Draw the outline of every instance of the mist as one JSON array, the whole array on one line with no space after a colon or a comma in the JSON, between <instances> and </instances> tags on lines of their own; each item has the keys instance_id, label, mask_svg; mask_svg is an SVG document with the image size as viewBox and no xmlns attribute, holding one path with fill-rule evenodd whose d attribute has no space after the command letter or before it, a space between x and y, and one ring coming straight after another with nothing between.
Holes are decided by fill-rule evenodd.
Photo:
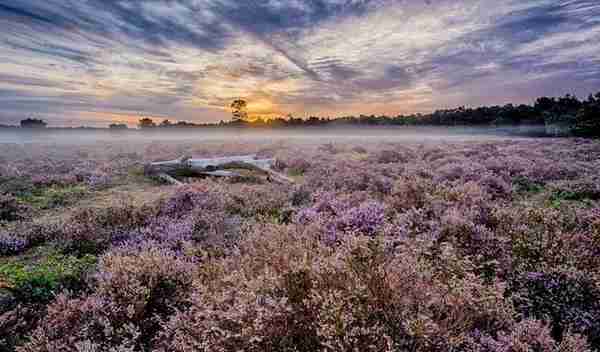
<instances>
[{"instance_id":1,"label":"mist","mask_svg":"<svg viewBox=\"0 0 600 352\"><path fill-rule=\"evenodd\" d=\"M256 128L246 129L225 128L166 130L168 129L114 131L106 129L12 129L0 130L0 143L28 144L33 143L74 145L104 142L150 142L154 141L169 142L234 141L253 141L257 142L286 141L323 143L336 141L345 142L399 142L416 143L425 142L430 143L450 141L476 141L515 138L528 138L544 136L544 126L525 126L507 127L503 126L498 128L482 127L347 127L276 129L260 129Z\"/></svg>"}]
</instances>

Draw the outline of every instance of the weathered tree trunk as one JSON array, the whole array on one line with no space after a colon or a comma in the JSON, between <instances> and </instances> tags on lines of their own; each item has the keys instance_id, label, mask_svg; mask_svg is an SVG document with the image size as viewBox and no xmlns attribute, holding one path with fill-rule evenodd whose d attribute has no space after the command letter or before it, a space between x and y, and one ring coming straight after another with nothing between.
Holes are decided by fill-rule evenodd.
<instances>
[{"instance_id":1,"label":"weathered tree trunk","mask_svg":"<svg viewBox=\"0 0 600 352\"><path fill-rule=\"evenodd\" d=\"M237 156L213 158L201 159L197 159L186 157L168 161L150 163L145 166L144 171L145 175L159 177L173 184L182 184L173 176L184 175L203 175L219 177L223 177L240 176L240 174L232 171L224 171L227 169L243 169L259 171L267 174L267 179L272 181L281 182L294 183L293 179L272 170L271 165L276 161L273 159L255 159L256 155L246 155L242 156Z\"/></svg>"}]
</instances>

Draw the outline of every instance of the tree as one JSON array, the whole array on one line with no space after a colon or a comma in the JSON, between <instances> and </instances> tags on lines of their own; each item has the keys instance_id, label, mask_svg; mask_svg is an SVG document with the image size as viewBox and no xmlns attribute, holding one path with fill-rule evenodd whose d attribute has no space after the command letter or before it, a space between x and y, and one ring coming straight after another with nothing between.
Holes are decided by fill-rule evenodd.
<instances>
[{"instance_id":1,"label":"tree","mask_svg":"<svg viewBox=\"0 0 600 352\"><path fill-rule=\"evenodd\" d=\"M139 120L138 125L140 129L154 128L156 125L152 119L148 118L143 118Z\"/></svg>"},{"instance_id":2,"label":"tree","mask_svg":"<svg viewBox=\"0 0 600 352\"><path fill-rule=\"evenodd\" d=\"M113 123L109 125L109 129L114 130L121 130L128 129L128 126L126 124L122 123Z\"/></svg>"},{"instance_id":3,"label":"tree","mask_svg":"<svg viewBox=\"0 0 600 352\"><path fill-rule=\"evenodd\" d=\"M160 127L171 127L172 125L172 123L167 119L164 120L160 123Z\"/></svg>"},{"instance_id":4,"label":"tree","mask_svg":"<svg viewBox=\"0 0 600 352\"><path fill-rule=\"evenodd\" d=\"M46 122L40 119L28 118L20 121L20 126L23 128L46 128L47 124Z\"/></svg>"},{"instance_id":5,"label":"tree","mask_svg":"<svg viewBox=\"0 0 600 352\"><path fill-rule=\"evenodd\" d=\"M245 100L241 99L236 99L231 103L230 107L232 110L233 120L236 121L242 121L247 120L248 116L247 109L247 103Z\"/></svg>"}]
</instances>

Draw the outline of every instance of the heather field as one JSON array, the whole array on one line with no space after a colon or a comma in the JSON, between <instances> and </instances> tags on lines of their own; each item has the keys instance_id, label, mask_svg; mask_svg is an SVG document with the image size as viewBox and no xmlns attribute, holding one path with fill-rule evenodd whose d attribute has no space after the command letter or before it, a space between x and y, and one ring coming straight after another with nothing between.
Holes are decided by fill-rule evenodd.
<instances>
[{"instance_id":1,"label":"heather field","mask_svg":"<svg viewBox=\"0 0 600 352\"><path fill-rule=\"evenodd\" d=\"M485 139L412 139L405 142L375 138L358 142L340 138L290 139L169 140L93 141L86 143L0 143L0 351L514 351L567 352L600 350L600 142L586 139L518 138L501 137ZM268 182L262 175L251 173L236 178L183 178L184 186L165 185L143 174L145 163L185 156L213 157L256 153L259 158L275 158L277 171L294 179L294 184Z\"/></svg>"}]
</instances>

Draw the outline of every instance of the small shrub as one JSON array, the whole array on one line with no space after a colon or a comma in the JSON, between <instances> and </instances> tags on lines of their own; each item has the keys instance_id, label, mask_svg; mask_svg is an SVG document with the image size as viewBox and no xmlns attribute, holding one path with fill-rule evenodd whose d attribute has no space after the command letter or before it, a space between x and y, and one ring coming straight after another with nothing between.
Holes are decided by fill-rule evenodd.
<instances>
[{"instance_id":1,"label":"small shrub","mask_svg":"<svg viewBox=\"0 0 600 352\"><path fill-rule=\"evenodd\" d=\"M0 223L4 221L8 222L9 221L22 220L27 210L27 207L20 203L17 198L11 195L7 194L0 194Z\"/></svg>"},{"instance_id":2,"label":"small shrub","mask_svg":"<svg viewBox=\"0 0 600 352\"><path fill-rule=\"evenodd\" d=\"M526 177L522 176L518 176L513 179L513 183L516 187L517 192L536 193L543 192L544 188L543 184L531 180Z\"/></svg>"},{"instance_id":3,"label":"small shrub","mask_svg":"<svg viewBox=\"0 0 600 352\"><path fill-rule=\"evenodd\" d=\"M26 239L19 236L15 234L3 231L4 232L0 232L0 256L4 256L13 255L20 253L24 251L29 247L29 243Z\"/></svg>"},{"instance_id":4,"label":"small shrub","mask_svg":"<svg viewBox=\"0 0 600 352\"><path fill-rule=\"evenodd\" d=\"M377 162L382 163L393 163L406 162L407 160L403 154L397 151L391 150L384 150L379 152L376 156L376 158Z\"/></svg>"},{"instance_id":5,"label":"small shrub","mask_svg":"<svg viewBox=\"0 0 600 352\"><path fill-rule=\"evenodd\" d=\"M24 352L63 350L68 351L72 350L91 351L108 351L112 350L125 351L132 351L138 346L137 341L140 335L139 329L127 318L128 314L127 307L119 306L105 298L93 295L82 298L71 298L62 294L57 296L56 300L48 306L48 313L41 321L39 325L30 335L27 342L18 349Z\"/></svg>"},{"instance_id":6,"label":"small shrub","mask_svg":"<svg viewBox=\"0 0 600 352\"><path fill-rule=\"evenodd\" d=\"M159 328L159 321L156 316L164 318L173 313L175 309L180 309L184 307L191 284L192 276L195 270L195 264L187 259L170 250L148 246L142 247L123 247L104 256L100 259L98 272L95 276L95 293L107 299L118 307L127 308L127 318L133 324L139 327L140 339L148 343Z\"/></svg>"},{"instance_id":7,"label":"small shrub","mask_svg":"<svg viewBox=\"0 0 600 352\"><path fill-rule=\"evenodd\" d=\"M5 255L3 256L15 255L23 252L30 248L44 243L49 240L59 239L63 229L61 222L55 222L45 221L43 222L22 222L9 231L0 231L0 256Z\"/></svg>"},{"instance_id":8,"label":"small shrub","mask_svg":"<svg viewBox=\"0 0 600 352\"><path fill-rule=\"evenodd\" d=\"M552 191L551 200L568 200L573 201L596 200L600 200L600 185L599 181L591 180L580 180L576 181L572 181L556 182L549 185L549 189Z\"/></svg>"},{"instance_id":9,"label":"small shrub","mask_svg":"<svg viewBox=\"0 0 600 352\"><path fill-rule=\"evenodd\" d=\"M15 351L17 347L18 347L27 341L27 337L36 326L45 313L45 310L43 306L36 306L18 305L17 307L5 312L0 312L0 351Z\"/></svg>"},{"instance_id":10,"label":"small shrub","mask_svg":"<svg viewBox=\"0 0 600 352\"><path fill-rule=\"evenodd\" d=\"M115 240L121 240L134 230L146 225L147 219L153 219L156 215L158 211L155 207L148 206L136 207L131 204L123 204L121 205L111 206L104 208L94 208L96 207L83 208L74 213L67 221L59 238L61 240L60 244L66 253L74 253L78 255L92 254L96 255L107 249Z\"/></svg>"},{"instance_id":11,"label":"small shrub","mask_svg":"<svg viewBox=\"0 0 600 352\"><path fill-rule=\"evenodd\" d=\"M85 288L85 274L95 263L95 258L91 256L81 258L59 255L53 255L34 265L13 264L11 263L0 266L0 274L9 283L11 291L14 292L16 298L23 303L46 303L53 299L56 294L63 290L80 291Z\"/></svg>"},{"instance_id":12,"label":"small shrub","mask_svg":"<svg viewBox=\"0 0 600 352\"><path fill-rule=\"evenodd\" d=\"M83 186L69 186L65 187L59 186L53 186L48 188L39 188L35 190L29 195L22 197L22 200L33 207L40 209L49 209L64 206L77 200L84 196L89 191Z\"/></svg>"},{"instance_id":13,"label":"small shrub","mask_svg":"<svg viewBox=\"0 0 600 352\"><path fill-rule=\"evenodd\" d=\"M306 172L311 168L311 163L306 160L302 158L296 158L289 160L287 163L287 168L288 172L292 175L298 176L302 175Z\"/></svg>"},{"instance_id":14,"label":"small shrub","mask_svg":"<svg viewBox=\"0 0 600 352\"><path fill-rule=\"evenodd\" d=\"M173 217L182 216L188 214L194 209L204 209L208 210L213 209L222 209L224 206L224 201L223 197L212 189L207 185L194 184L192 185L186 185L178 188L176 193L160 204L160 214L167 215Z\"/></svg>"},{"instance_id":15,"label":"small shrub","mask_svg":"<svg viewBox=\"0 0 600 352\"><path fill-rule=\"evenodd\" d=\"M9 194L19 198L21 198L31 194L35 190L35 186L31 182L30 180L24 177L15 177L13 178L3 179L0 183L0 194Z\"/></svg>"},{"instance_id":16,"label":"small shrub","mask_svg":"<svg viewBox=\"0 0 600 352\"><path fill-rule=\"evenodd\" d=\"M518 311L526 317L543 320L549 322L552 334L556 339L561 340L568 331L578 333L587 336L594 349L600 347L600 292L596 284L589 275L583 272L571 271L552 271L548 272L529 272L515 278L513 282L513 300Z\"/></svg>"},{"instance_id":17,"label":"small shrub","mask_svg":"<svg viewBox=\"0 0 600 352\"><path fill-rule=\"evenodd\" d=\"M404 177L397 180L394 184L391 193L391 195L387 200L392 207L398 211L404 211L413 208L417 208L417 209L425 207L431 200L431 193L433 192L434 186L429 180L417 177Z\"/></svg>"},{"instance_id":18,"label":"small shrub","mask_svg":"<svg viewBox=\"0 0 600 352\"><path fill-rule=\"evenodd\" d=\"M476 329L467 339L463 350L468 351L496 352L505 351L528 351L551 352L592 352L584 338L576 334L565 334L564 338L558 341L552 338L549 330L541 321L533 320L524 320L515 326L513 330L509 332L500 331L495 338L487 334L483 334Z\"/></svg>"},{"instance_id":19,"label":"small shrub","mask_svg":"<svg viewBox=\"0 0 600 352\"><path fill-rule=\"evenodd\" d=\"M311 192L307 189L304 187L300 187L296 189L292 192L291 198L291 202L292 206L297 206L306 205L311 199Z\"/></svg>"}]
</instances>

